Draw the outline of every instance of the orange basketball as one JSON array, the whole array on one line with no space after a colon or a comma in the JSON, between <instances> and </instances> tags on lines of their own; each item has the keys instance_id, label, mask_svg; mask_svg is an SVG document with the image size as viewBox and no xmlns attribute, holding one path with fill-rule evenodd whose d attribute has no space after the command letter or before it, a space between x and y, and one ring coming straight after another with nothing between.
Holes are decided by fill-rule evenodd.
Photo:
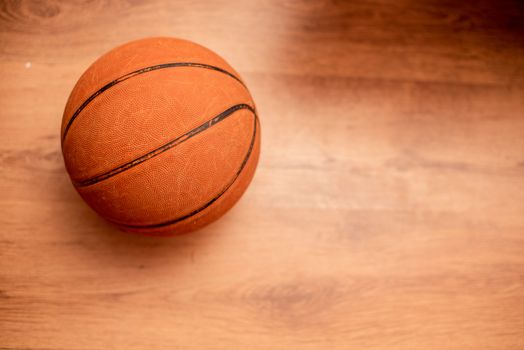
<instances>
[{"instance_id":1,"label":"orange basketball","mask_svg":"<svg viewBox=\"0 0 524 350\"><path fill-rule=\"evenodd\" d=\"M217 219L235 204L247 188L254 174L259 156L260 140L260 127L252 98L239 74L220 57L208 49L188 41L171 38L149 38L128 43L112 50L94 62L80 78L68 99L63 116L61 132L62 150L67 170L76 189L84 200L101 216L124 230L154 234L184 233L199 228Z\"/></svg>"}]
</instances>

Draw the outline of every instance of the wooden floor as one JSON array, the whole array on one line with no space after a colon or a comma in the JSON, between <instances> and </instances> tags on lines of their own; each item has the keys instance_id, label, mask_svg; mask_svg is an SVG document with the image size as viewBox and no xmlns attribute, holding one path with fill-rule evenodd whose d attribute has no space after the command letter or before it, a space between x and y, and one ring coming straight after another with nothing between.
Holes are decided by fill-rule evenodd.
<instances>
[{"instance_id":1,"label":"wooden floor","mask_svg":"<svg viewBox=\"0 0 524 350\"><path fill-rule=\"evenodd\" d=\"M0 1L0 349L524 349L524 4L513 1L217 1L208 2L176 1L44 1ZM176 36L199 42L224 56L243 76L256 100L262 124L262 157L253 184L238 205L220 221L195 234L163 239L122 234L98 218L77 196L64 169L59 143L60 118L70 90L84 69L101 54L120 43L147 36Z\"/></svg>"}]
</instances>

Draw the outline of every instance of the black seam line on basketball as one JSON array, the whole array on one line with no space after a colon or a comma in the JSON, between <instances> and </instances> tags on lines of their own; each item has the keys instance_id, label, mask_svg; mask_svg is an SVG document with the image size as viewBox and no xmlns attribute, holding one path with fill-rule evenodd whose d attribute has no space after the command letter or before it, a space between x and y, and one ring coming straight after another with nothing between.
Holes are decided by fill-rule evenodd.
<instances>
[{"instance_id":1,"label":"black seam line on basketball","mask_svg":"<svg viewBox=\"0 0 524 350\"><path fill-rule=\"evenodd\" d=\"M139 69L124 75L108 83L102 87L85 100L79 108L75 112L69 120L64 130L64 133L62 139L62 145L71 126L74 121L83 109L98 96L115 85L138 75L157 70L162 69L180 67L192 67L208 69L220 72L229 76L236 80L245 87L244 83L236 76L228 71L218 67L201 63L185 62L177 62L171 63L160 64Z\"/></svg>"},{"instance_id":2,"label":"black seam line on basketball","mask_svg":"<svg viewBox=\"0 0 524 350\"><path fill-rule=\"evenodd\" d=\"M74 185L78 187L83 187L95 184L114 176L138 165L172 148L184 142L224 120L238 110L247 109L254 113L254 109L250 106L246 104L238 104L231 107L209 120L182 135L147 153L100 175L81 181L74 181Z\"/></svg>"},{"instance_id":3,"label":"black seam line on basketball","mask_svg":"<svg viewBox=\"0 0 524 350\"><path fill-rule=\"evenodd\" d=\"M141 225L132 225L124 224L109 220L115 224L123 227L139 229L151 229L163 227L171 225L180 222L189 218L193 216L206 209L221 197L235 182L240 175L248 161L251 155L254 145L256 137L257 131L257 122L258 118L255 112L254 114L254 129L253 134L249 148L240 167L230 182L214 197L208 202L201 207L187 214L177 218L167 221L155 224Z\"/></svg>"}]
</instances>

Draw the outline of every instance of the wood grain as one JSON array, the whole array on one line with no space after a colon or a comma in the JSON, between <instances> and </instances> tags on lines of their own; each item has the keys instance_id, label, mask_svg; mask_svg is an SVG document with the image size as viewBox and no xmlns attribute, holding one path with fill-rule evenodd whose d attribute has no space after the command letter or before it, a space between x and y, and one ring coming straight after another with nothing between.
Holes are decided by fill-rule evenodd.
<instances>
[{"instance_id":1,"label":"wood grain","mask_svg":"<svg viewBox=\"0 0 524 350\"><path fill-rule=\"evenodd\" d=\"M517 1L454 2L450 1L215 1L205 2L159 1L1 1L0 8L0 343L2 349L338 349L524 349L524 7ZM102 221L82 202L69 182L61 159L59 134L61 114L71 88L84 69L103 52L130 39L160 35L181 37L199 42L224 56L242 75L253 93L262 121L262 157L254 182L240 203L220 221L195 234L165 239L154 239L121 233Z\"/></svg>"}]
</instances>

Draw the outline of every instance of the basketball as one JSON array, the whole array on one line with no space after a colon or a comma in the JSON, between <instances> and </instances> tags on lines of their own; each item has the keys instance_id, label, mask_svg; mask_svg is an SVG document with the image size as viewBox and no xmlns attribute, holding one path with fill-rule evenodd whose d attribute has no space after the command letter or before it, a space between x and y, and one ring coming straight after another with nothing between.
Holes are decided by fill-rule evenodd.
<instances>
[{"instance_id":1,"label":"basketball","mask_svg":"<svg viewBox=\"0 0 524 350\"><path fill-rule=\"evenodd\" d=\"M193 42L172 38L148 38L125 44L110 51L94 62L80 78L69 96L62 119L61 134L62 153L67 171L75 188L88 205L102 217L123 230L155 235L185 233L202 227L216 220L226 212L239 200L251 181L257 165L260 149L260 126L252 97L240 76L225 60L210 50Z\"/></svg>"}]
</instances>

